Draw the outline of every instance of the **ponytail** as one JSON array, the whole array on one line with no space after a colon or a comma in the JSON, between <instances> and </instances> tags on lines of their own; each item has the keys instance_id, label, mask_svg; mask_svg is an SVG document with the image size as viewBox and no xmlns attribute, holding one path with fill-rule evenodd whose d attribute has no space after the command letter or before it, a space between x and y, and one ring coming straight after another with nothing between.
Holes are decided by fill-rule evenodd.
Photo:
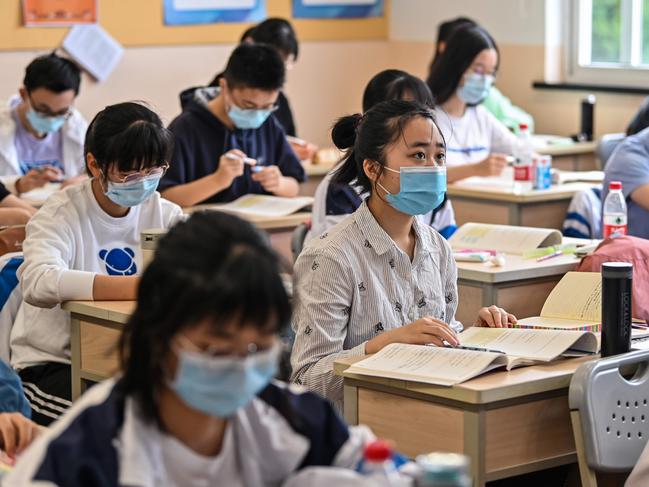
<instances>
[{"instance_id":1,"label":"ponytail","mask_svg":"<svg viewBox=\"0 0 649 487\"><path fill-rule=\"evenodd\" d=\"M357 133L357 129L363 117L362 114L357 114L345 116L337 120L332 129L332 141L337 148L345 152L345 155L339 167L334 173L333 182L336 184L348 184L356 180L363 167L358 166L363 164L361 159L360 163L356 161L356 152L354 148L356 141Z\"/></svg>"}]
</instances>

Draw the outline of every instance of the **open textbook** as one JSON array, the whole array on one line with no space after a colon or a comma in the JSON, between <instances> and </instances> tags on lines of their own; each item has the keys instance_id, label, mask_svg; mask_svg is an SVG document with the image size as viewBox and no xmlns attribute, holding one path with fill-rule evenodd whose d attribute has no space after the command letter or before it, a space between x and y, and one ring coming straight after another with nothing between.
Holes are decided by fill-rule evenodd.
<instances>
[{"instance_id":1,"label":"open textbook","mask_svg":"<svg viewBox=\"0 0 649 487\"><path fill-rule=\"evenodd\" d=\"M474 223L466 223L459 228L448 241L454 250L468 249L483 250L488 250L513 254L519 254L542 247L558 245L562 243L562 235L558 230L550 229Z\"/></svg>"},{"instance_id":2,"label":"open textbook","mask_svg":"<svg viewBox=\"0 0 649 487\"><path fill-rule=\"evenodd\" d=\"M572 350L589 354L598 352L599 340L595 333L588 332L553 330L536 330L472 327L459 334L462 347L478 348L486 351L457 348L402 344L390 344L379 352L351 366L347 372L356 374L398 379L440 385L454 385L468 380L491 370L502 367L508 370L520 366L549 362Z\"/></svg>"},{"instance_id":3,"label":"open textbook","mask_svg":"<svg viewBox=\"0 0 649 487\"><path fill-rule=\"evenodd\" d=\"M546 300L539 317L520 319L514 327L536 329L566 329L599 332L601 327L602 282L600 273L582 272L568 272L554 288Z\"/></svg>"},{"instance_id":4,"label":"open textbook","mask_svg":"<svg viewBox=\"0 0 649 487\"><path fill-rule=\"evenodd\" d=\"M243 196L232 202L213 207L221 211L237 214L242 214L255 216L276 217L287 216L313 204L313 197L297 197L291 198L263 195L249 194Z\"/></svg>"}]
</instances>

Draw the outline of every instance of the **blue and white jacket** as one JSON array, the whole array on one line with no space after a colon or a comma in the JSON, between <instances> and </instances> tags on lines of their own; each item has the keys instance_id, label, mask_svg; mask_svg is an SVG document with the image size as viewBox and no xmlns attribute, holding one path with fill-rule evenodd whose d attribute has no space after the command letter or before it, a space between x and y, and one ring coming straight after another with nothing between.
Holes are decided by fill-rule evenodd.
<instances>
[{"instance_id":1,"label":"blue and white jacket","mask_svg":"<svg viewBox=\"0 0 649 487\"><path fill-rule=\"evenodd\" d=\"M22 455L13 471L3 479L2 486L48 486L155 487L167 485L165 468L159 443L159 429L154 423L144 421L133 398L124 395L120 390L120 381L112 379L91 388L51 429L46 432ZM294 473L313 466L331 466L354 469L361 461L364 443L374 438L365 427L347 427L325 400L315 395L275 381L267 387L249 404L237 411L230 424L234 433L234 443L239 451L242 483L248 487L279 486ZM228 485L227 479L223 479L222 485Z\"/></svg>"}]
</instances>

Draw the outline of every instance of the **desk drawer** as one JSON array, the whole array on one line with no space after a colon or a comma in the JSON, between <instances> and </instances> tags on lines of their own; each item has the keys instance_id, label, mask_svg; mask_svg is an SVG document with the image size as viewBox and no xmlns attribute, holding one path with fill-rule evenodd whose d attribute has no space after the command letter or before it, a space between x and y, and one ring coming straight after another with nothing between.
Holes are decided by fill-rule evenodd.
<instances>
[{"instance_id":1,"label":"desk drawer","mask_svg":"<svg viewBox=\"0 0 649 487\"><path fill-rule=\"evenodd\" d=\"M460 453L464 451L464 420L462 411L424 401L383 392L360 388L358 392L358 423L369 426L378 437L390 439L395 442L396 448L400 453L413 457L419 454L440 451Z\"/></svg>"},{"instance_id":2,"label":"desk drawer","mask_svg":"<svg viewBox=\"0 0 649 487\"><path fill-rule=\"evenodd\" d=\"M112 376L119 370L119 360L118 347L121 334L121 330L95 324L89 322L81 321L80 326L81 358L80 368L82 372L89 372L105 378Z\"/></svg>"},{"instance_id":3,"label":"desk drawer","mask_svg":"<svg viewBox=\"0 0 649 487\"><path fill-rule=\"evenodd\" d=\"M487 411L485 433L485 455L487 472L570 454L575 452L575 447L567 395L515 405Z\"/></svg>"}]
</instances>

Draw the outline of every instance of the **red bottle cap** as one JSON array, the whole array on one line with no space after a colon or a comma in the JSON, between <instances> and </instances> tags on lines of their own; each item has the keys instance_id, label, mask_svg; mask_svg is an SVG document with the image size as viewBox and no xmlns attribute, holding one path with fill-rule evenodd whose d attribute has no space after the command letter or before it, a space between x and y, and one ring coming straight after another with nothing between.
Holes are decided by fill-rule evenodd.
<instances>
[{"instance_id":1,"label":"red bottle cap","mask_svg":"<svg viewBox=\"0 0 649 487\"><path fill-rule=\"evenodd\" d=\"M392 455L392 449L390 445L387 441L381 440L375 440L375 441L368 443L365 448L364 455L365 460L378 463L386 461L390 459Z\"/></svg>"},{"instance_id":2,"label":"red bottle cap","mask_svg":"<svg viewBox=\"0 0 649 487\"><path fill-rule=\"evenodd\" d=\"M528 130L529 128L528 124L524 123L520 123L519 125L519 129L524 130Z\"/></svg>"},{"instance_id":3,"label":"red bottle cap","mask_svg":"<svg viewBox=\"0 0 649 487\"><path fill-rule=\"evenodd\" d=\"M622 183L619 181L611 181L609 187L610 190L622 190Z\"/></svg>"}]
</instances>

